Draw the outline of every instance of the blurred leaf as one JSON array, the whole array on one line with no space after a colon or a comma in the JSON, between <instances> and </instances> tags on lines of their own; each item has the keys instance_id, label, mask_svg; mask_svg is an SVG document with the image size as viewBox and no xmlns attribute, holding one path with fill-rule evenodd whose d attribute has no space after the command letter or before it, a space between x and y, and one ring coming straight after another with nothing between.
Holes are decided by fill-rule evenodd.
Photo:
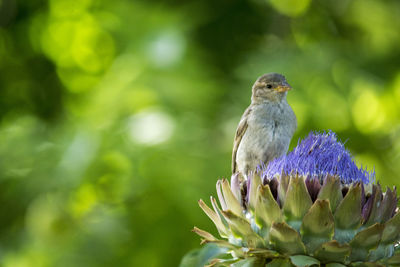
<instances>
[{"instance_id":1,"label":"blurred leaf","mask_svg":"<svg viewBox=\"0 0 400 267\"><path fill-rule=\"evenodd\" d=\"M312 0L269 0L271 4L276 10L285 15L295 17L301 15L306 12L311 1Z\"/></svg>"},{"instance_id":2,"label":"blurred leaf","mask_svg":"<svg viewBox=\"0 0 400 267\"><path fill-rule=\"evenodd\" d=\"M193 250L185 255L182 260L179 266L180 267L202 267L206 265L210 260L218 255L223 253L224 249L221 248L214 244L205 244L201 249L197 249Z\"/></svg>"}]
</instances>

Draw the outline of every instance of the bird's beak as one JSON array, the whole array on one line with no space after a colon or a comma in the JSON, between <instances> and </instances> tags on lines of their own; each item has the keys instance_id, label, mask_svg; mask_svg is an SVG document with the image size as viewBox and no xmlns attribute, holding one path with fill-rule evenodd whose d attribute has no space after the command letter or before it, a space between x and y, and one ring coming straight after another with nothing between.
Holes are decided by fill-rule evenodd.
<instances>
[{"instance_id":1,"label":"bird's beak","mask_svg":"<svg viewBox=\"0 0 400 267\"><path fill-rule=\"evenodd\" d=\"M292 89L292 88L289 84L285 82L286 83L281 84L276 87L275 88L276 91L279 92L286 92Z\"/></svg>"}]
</instances>

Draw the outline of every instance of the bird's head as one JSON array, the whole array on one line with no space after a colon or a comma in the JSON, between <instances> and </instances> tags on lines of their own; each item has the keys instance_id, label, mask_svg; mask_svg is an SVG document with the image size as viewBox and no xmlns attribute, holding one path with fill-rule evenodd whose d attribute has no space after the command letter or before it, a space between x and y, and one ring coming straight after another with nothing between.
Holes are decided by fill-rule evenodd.
<instances>
[{"instance_id":1,"label":"bird's head","mask_svg":"<svg viewBox=\"0 0 400 267\"><path fill-rule=\"evenodd\" d=\"M283 75L276 73L267 73L258 78L254 84L252 88L252 101L257 102L261 102L265 100L270 101L280 101L286 96L287 92L293 88L287 83L286 79Z\"/></svg>"}]
</instances>

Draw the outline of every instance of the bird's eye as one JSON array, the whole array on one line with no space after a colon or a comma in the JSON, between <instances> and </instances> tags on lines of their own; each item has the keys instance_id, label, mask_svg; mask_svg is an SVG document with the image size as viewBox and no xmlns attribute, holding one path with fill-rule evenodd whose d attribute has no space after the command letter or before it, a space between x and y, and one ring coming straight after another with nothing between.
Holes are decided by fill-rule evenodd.
<instances>
[{"instance_id":1,"label":"bird's eye","mask_svg":"<svg viewBox=\"0 0 400 267\"><path fill-rule=\"evenodd\" d=\"M272 85L271 84L267 84L267 88L271 89L272 87Z\"/></svg>"}]
</instances>

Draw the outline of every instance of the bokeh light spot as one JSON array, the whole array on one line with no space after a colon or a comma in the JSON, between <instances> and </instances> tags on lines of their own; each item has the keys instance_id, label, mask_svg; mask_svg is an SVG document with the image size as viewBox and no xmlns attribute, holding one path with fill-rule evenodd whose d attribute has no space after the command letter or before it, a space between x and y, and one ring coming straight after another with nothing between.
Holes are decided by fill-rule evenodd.
<instances>
[{"instance_id":1,"label":"bokeh light spot","mask_svg":"<svg viewBox=\"0 0 400 267\"><path fill-rule=\"evenodd\" d=\"M67 67L74 66L74 64L70 51L71 46L74 35L74 28L75 24L71 21L55 20L51 20L46 27L43 32L41 38L41 44L42 48L46 54L48 56L55 61L56 64L62 66Z\"/></svg>"},{"instance_id":2,"label":"bokeh light spot","mask_svg":"<svg viewBox=\"0 0 400 267\"><path fill-rule=\"evenodd\" d=\"M78 182L86 169L94 157L98 147L98 141L95 134L90 134L87 132L78 132L75 136L63 154L60 162L58 171L64 174L68 172L68 182L73 184ZM66 180L63 182L67 182Z\"/></svg>"},{"instance_id":3,"label":"bokeh light spot","mask_svg":"<svg viewBox=\"0 0 400 267\"><path fill-rule=\"evenodd\" d=\"M94 73L101 71L108 67L111 63L114 57L114 43L112 37L100 27L95 19L90 14L85 14L75 19L50 19L50 23L43 32L41 40L41 45L46 54L56 62L59 66L68 68L76 66L87 72Z\"/></svg>"},{"instance_id":4,"label":"bokeh light spot","mask_svg":"<svg viewBox=\"0 0 400 267\"><path fill-rule=\"evenodd\" d=\"M182 57L185 50L185 45L186 47L185 41L182 35L177 32L173 31L169 31L160 34L149 44L147 53L150 60L156 67L167 67L172 65L179 61Z\"/></svg>"},{"instance_id":5,"label":"bokeh light spot","mask_svg":"<svg viewBox=\"0 0 400 267\"><path fill-rule=\"evenodd\" d=\"M377 96L373 91L366 88L361 88L361 90L357 90L358 94L357 98L353 104L352 109L353 120L357 128L362 132L367 133L375 131L381 128L385 121L385 115Z\"/></svg>"},{"instance_id":6,"label":"bokeh light spot","mask_svg":"<svg viewBox=\"0 0 400 267\"><path fill-rule=\"evenodd\" d=\"M75 216L80 217L88 213L94 206L97 202L97 195L95 190L93 186L89 184L85 184L81 186L80 186L78 190L77 190L72 198L69 206L71 211Z\"/></svg>"},{"instance_id":7,"label":"bokeh light spot","mask_svg":"<svg viewBox=\"0 0 400 267\"><path fill-rule=\"evenodd\" d=\"M304 14L307 10L311 0L270 0L271 5L278 11L283 14L289 16L293 17L298 16Z\"/></svg>"},{"instance_id":8,"label":"bokeh light spot","mask_svg":"<svg viewBox=\"0 0 400 267\"><path fill-rule=\"evenodd\" d=\"M172 135L175 125L174 121L170 116L163 112L154 110L146 110L148 111L143 111L131 117L128 124L129 131L129 135L132 141L142 144L149 145L155 145L167 141Z\"/></svg>"},{"instance_id":9,"label":"bokeh light spot","mask_svg":"<svg viewBox=\"0 0 400 267\"><path fill-rule=\"evenodd\" d=\"M75 61L79 67L88 72L94 73L102 70L106 68L110 63L113 58L114 54L114 45L113 40L110 35L96 26L95 23L89 22L86 27L77 27L73 44L71 50L72 55Z\"/></svg>"}]
</instances>

